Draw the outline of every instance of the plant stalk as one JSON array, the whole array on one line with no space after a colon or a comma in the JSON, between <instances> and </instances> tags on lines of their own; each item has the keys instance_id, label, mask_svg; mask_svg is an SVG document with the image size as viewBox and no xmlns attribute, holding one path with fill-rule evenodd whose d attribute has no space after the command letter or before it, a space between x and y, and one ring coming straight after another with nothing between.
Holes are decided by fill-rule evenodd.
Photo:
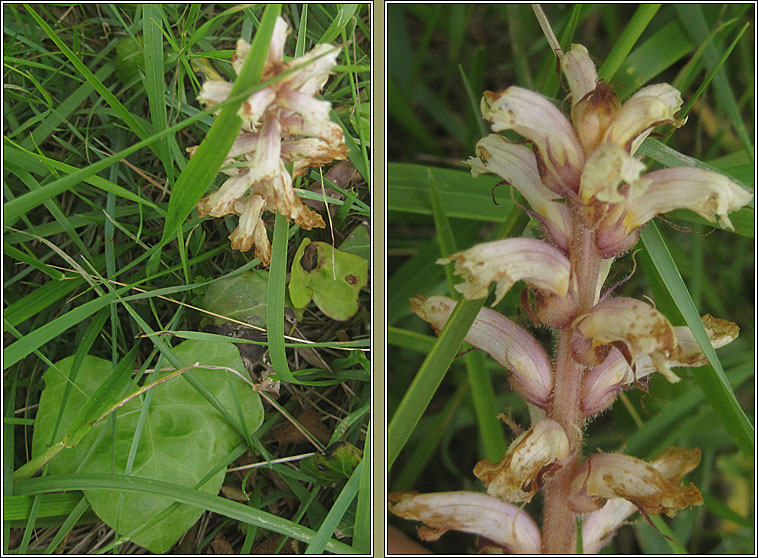
<instances>
[{"instance_id":1,"label":"plant stalk","mask_svg":"<svg viewBox=\"0 0 758 558\"><path fill-rule=\"evenodd\" d=\"M571 353L570 346L573 332L570 325L561 330L558 337L555 366L554 391L549 416L563 427L569 441L569 453L562 468L545 489L545 498L543 532L543 552L550 554L575 554L575 515L569 506L568 501L571 479L581 456L583 417L581 406L581 384L584 367L575 361ZM577 316L589 311L596 302L600 277L601 259L595 246L595 232L585 227L580 215L575 213L573 235L570 247L570 257L572 273L576 280L577 296L579 306Z\"/></svg>"}]
</instances>

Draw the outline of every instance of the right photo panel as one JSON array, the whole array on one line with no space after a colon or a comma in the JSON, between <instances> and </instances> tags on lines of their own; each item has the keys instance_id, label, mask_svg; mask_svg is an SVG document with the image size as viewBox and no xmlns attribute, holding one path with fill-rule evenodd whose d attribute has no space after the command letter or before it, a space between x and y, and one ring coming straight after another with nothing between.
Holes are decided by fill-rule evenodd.
<instances>
[{"instance_id":1,"label":"right photo panel","mask_svg":"<svg viewBox=\"0 0 758 558\"><path fill-rule=\"evenodd\" d=\"M387 553L392 554L754 554L754 439L755 309L754 176L755 63L754 4L544 4L386 4L387 259L387 316L386 443Z\"/></svg>"}]
</instances>

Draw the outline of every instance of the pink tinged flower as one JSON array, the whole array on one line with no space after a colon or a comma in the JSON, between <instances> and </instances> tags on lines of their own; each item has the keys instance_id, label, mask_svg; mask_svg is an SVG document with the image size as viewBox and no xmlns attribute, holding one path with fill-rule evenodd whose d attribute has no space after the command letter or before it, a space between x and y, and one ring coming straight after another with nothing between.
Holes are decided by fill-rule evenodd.
<instances>
[{"instance_id":1,"label":"pink tinged flower","mask_svg":"<svg viewBox=\"0 0 758 558\"><path fill-rule=\"evenodd\" d=\"M464 282L456 285L456 289L469 299L477 299L487 296L490 283L496 282L496 294L493 306L499 302L516 281L522 280L532 287L552 292L560 296L566 296L569 288L570 272L570 263L560 250L544 242L535 239L521 238L510 238L481 244L448 257L437 260L440 265L455 261L455 273L463 277Z\"/></svg>"},{"instance_id":2,"label":"pink tinged flower","mask_svg":"<svg viewBox=\"0 0 758 558\"><path fill-rule=\"evenodd\" d=\"M308 120L297 114L283 116L280 120L284 132L290 135L296 135L319 138L326 142L333 150L335 154L335 159L343 159L347 157L347 148L344 142L344 137L342 129L338 124L327 120L313 121Z\"/></svg>"},{"instance_id":3,"label":"pink tinged flower","mask_svg":"<svg viewBox=\"0 0 758 558\"><path fill-rule=\"evenodd\" d=\"M277 96L277 103L282 107L293 111L303 116L306 120L319 121L328 121L331 104L327 101L321 101L298 91L285 90Z\"/></svg>"},{"instance_id":4,"label":"pink tinged flower","mask_svg":"<svg viewBox=\"0 0 758 558\"><path fill-rule=\"evenodd\" d=\"M561 65L571 91L572 103L571 115L586 156L594 151L616 114L621 105L617 96L610 87L603 81L598 79L594 64L590 58L586 48L581 45L574 44L569 52L561 57Z\"/></svg>"},{"instance_id":5,"label":"pink tinged flower","mask_svg":"<svg viewBox=\"0 0 758 558\"><path fill-rule=\"evenodd\" d=\"M477 463L473 472L484 484L489 494L506 501L517 502L530 502L534 495L541 487L560 467L560 462L569 454L569 441L563 429L557 422L550 419L544 419L523 433L510 444L503 459L497 463L484 460Z\"/></svg>"},{"instance_id":6,"label":"pink tinged flower","mask_svg":"<svg viewBox=\"0 0 758 558\"><path fill-rule=\"evenodd\" d=\"M297 90L311 97L319 93L326 82L339 54L339 49L330 45L320 44L313 48L310 52L299 58L291 61L288 65L289 68L294 68L308 62L313 61L285 79L288 88Z\"/></svg>"},{"instance_id":7,"label":"pink tinged flower","mask_svg":"<svg viewBox=\"0 0 758 558\"><path fill-rule=\"evenodd\" d=\"M702 169L682 167L654 171L646 176L651 182L645 195L631 201L623 223L627 231L643 225L657 215L680 208L689 209L714 224L718 220L719 224L730 229L734 229L727 213L747 205L753 197L753 193L739 186L721 174Z\"/></svg>"},{"instance_id":8,"label":"pink tinged flower","mask_svg":"<svg viewBox=\"0 0 758 558\"><path fill-rule=\"evenodd\" d=\"M636 354L632 357L635 362L635 370L630 369L626 356L613 347L601 365L588 369L583 377L581 406L585 416L592 416L611 406L620 392L632 383L641 379L655 372L656 368L650 356L646 354ZM708 360L688 327L684 326L673 327L674 334L677 340L677 348L667 362L668 368L681 367L697 367L706 365ZM724 346L737 338L740 329L735 323L712 317L709 313L700 318L708 335L712 347L716 349ZM678 381L679 379L672 371L666 379Z\"/></svg>"},{"instance_id":9,"label":"pink tinged flower","mask_svg":"<svg viewBox=\"0 0 758 558\"><path fill-rule=\"evenodd\" d=\"M277 118L273 115L269 115L265 121L258 137L258 141L252 158L250 174L256 182L263 180L271 179L279 172L281 149L281 134L280 125Z\"/></svg>"},{"instance_id":10,"label":"pink tinged flower","mask_svg":"<svg viewBox=\"0 0 758 558\"><path fill-rule=\"evenodd\" d=\"M593 307L590 312L578 317L573 324L583 336L592 339L594 346L622 341L628 345L632 354L648 354L655 365L656 369L673 382L678 381L678 377L671 372L668 365L668 359L677 351L677 343L672 325L663 314L648 304L638 300L624 297L617 297L604 300Z\"/></svg>"},{"instance_id":11,"label":"pink tinged flower","mask_svg":"<svg viewBox=\"0 0 758 558\"><path fill-rule=\"evenodd\" d=\"M217 217L221 217L233 212L235 202L245 195L255 180L250 176L250 172L244 172L228 178L221 186L218 190L200 200L197 205L198 213L199 217L208 216Z\"/></svg>"},{"instance_id":12,"label":"pink tinged flower","mask_svg":"<svg viewBox=\"0 0 758 558\"><path fill-rule=\"evenodd\" d=\"M586 371L582 379L582 387L581 406L584 416L590 417L608 408L612 405L620 391L635 379L635 375L629 366L626 359L620 351L614 347L603 363Z\"/></svg>"},{"instance_id":13,"label":"pink tinged flower","mask_svg":"<svg viewBox=\"0 0 758 558\"><path fill-rule=\"evenodd\" d=\"M497 92L486 91L481 102L481 111L485 120L492 121L492 131L513 130L532 142L539 172L546 186L563 197L567 197L578 190L580 173L584 163L584 156L581 144L569 120L545 96L519 87L513 86Z\"/></svg>"},{"instance_id":14,"label":"pink tinged flower","mask_svg":"<svg viewBox=\"0 0 758 558\"><path fill-rule=\"evenodd\" d=\"M268 238L265 234L265 227L261 219L262 212L265 208L265 201L260 195L251 195L244 203L237 228L233 232L229 237L231 241L231 248L245 252L250 250L255 244L256 248L256 256L260 258L265 265L268 265L269 261L264 261L260 254L270 253L270 247L266 247L269 243ZM256 240L256 231L258 228L262 229L265 242L263 246L258 247ZM258 240L262 240L259 234Z\"/></svg>"},{"instance_id":15,"label":"pink tinged flower","mask_svg":"<svg viewBox=\"0 0 758 558\"><path fill-rule=\"evenodd\" d=\"M554 201L557 195L542 184L534 153L525 146L507 141L503 136L491 134L477 142L477 158L471 157L467 162L471 167L471 173L475 177L485 173L493 173L501 177L524 196L547 233L554 242L566 252L568 249L568 239L571 234L571 217L568 207L564 204Z\"/></svg>"},{"instance_id":16,"label":"pink tinged flower","mask_svg":"<svg viewBox=\"0 0 758 558\"><path fill-rule=\"evenodd\" d=\"M645 168L644 164L631 156L621 147L612 143L604 143L596 148L588 158L581 176L580 188L579 192L585 203L593 199L605 203L618 203L637 198L646 191L651 182L650 178L640 178L640 174ZM619 192L618 187L623 184L629 185L624 194Z\"/></svg>"},{"instance_id":17,"label":"pink tinged flower","mask_svg":"<svg viewBox=\"0 0 758 558\"><path fill-rule=\"evenodd\" d=\"M602 141L615 143L621 146L631 154L634 152L633 147L642 142L634 142L641 136L646 137L654 127L663 124L672 124L677 127L682 126L685 121L679 121L674 116L681 105L681 96L673 103L670 94L663 95L660 89L644 88L627 100L614 116L613 120L602 137Z\"/></svg>"},{"instance_id":18,"label":"pink tinged flower","mask_svg":"<svg viewBox=\"0 0 758 558\"><path fill-rule=\"evenodd\" d=\"M201 90L197 98L198 101L208 107L212 107L224 101L228 98L233 86L231 82L212 80L208 80L203 83Z\"/></svg>"},{"instance_id":19,"label":"pink tinged flower","mask_svg":"<svg viewBox=\"0 0 758 558\"><path fill-rule=\"evenodd\" d=\"M237 114L243 121L243 128L249 131L253 131L257 130L259 122L276 98L276 92L270 87L265 87L252 94L240 107Z\"/></svg>"},{"instance_id":20,"label":"pink tinged flower","mask_svg":"<svg viewBox=\"0 0 758 558\"><path fill-rule=\"evenodd\" d=\"M678 326L673 328L677 341L678 348L667 362L669 367L699 367L708 364L708 359L702 351L691 330L685 326ZM739 327L734 323L727 320L714 318L709 314L705 314L701 319L711 344L714 349L720 348L736 339L739 333ZM655 372L657 368L649 355L641 355L637 358L635 377L640 378ZM670 372L673 379L667 375L668 381L679 381L679 377Z\"/></svg>"},{"instance_id":21,"label":"pink tinged flower","mask_svg":"<svg viewBox=\"0 0 758 558\"><path fill-rule=\"evenodd\" d=\"M660 83L644 87L631 96L627 102L633 99L641 97L654 97L666 103L674 115L681 108L682 102L681 93L674 87L665 83ZM636 139L632 142L630 153L634 154L645 139L649 136L653 129L651 126L650 128L638 135ZM683 126L686 122L686 117L684 120L672 122L677 128Z\"/></svg>"},{"instance_id":22,"label":"pink tinged flower","mask_svg":"<svg viewBox=\"0 0 758 558\"><path fill-rule=\"evenodd\" d=\"M608 499L622 498L631 502L643 513L657 515L664 513L670 517L675 516L678 510L695 505L702 505L703 501L699 491L692 483L688 486L678 484L678 479L671 481L653 466L637 458L622 454L602 453L594 455L585 461L575 472L570 491L569 503L576 512L590 512L600 509Z\"/></svg>"},{"instance_id":23,"label":"pink tinged flower","mask_svg":"<svg viewBox=\"0 0 758 558\"><path fill-rule=\"evenodd\" d=\"M596 89L598 78L595 65L592 61L586 48L580 44L572 44L570 51L560 56L561 69L565 76L571 93L572 101L572 108L576 106L584 97Z\"/></svg>"},{"instance_id":24,"label":"pink tinged flower","mask_svg":"<svg viewBox=\"0 0 758 558\"><path fill-rule=\"evenodd\" d=\"M334 160L333 153L331 149L327 143L317 138L306 138L298 140L282 142L281 149L281 155L283 160L293 162L293 171L292 176L295 178L305 173L308 168L313 167L319 167Z\"/></svg>"},{"instance_id":25,"label":"pink tinged flower","mask_svg":"<svg viewBox=\"0 0 758 558\"><path fill-rule=\"evenodd\" d=\"M278 160L278 172L273 179L267 182L266 185L272 195L276 208L281 214L285 215L299 225L307 230L314 228L325 228L325 223L320 215L310 210L303 204L300 198L295 192L292 185L292 179L290 175L281 160Z\"/></svg>"},{"instance_id":26,"label":"pink tinged flower","mask_svg":"<svg viewBox=\"0 0 758 558\"><path fill-rule=\"evenodd\" d=\"M586 554L597 554L610 540L615 532L637 508L630 500L615 498L607 501L601 509L589 513L585 515L582 528L583 540L583 549ZM671 484L676 485L685 474L695 469L699 463L701 454L699 449L685 449L673 447L668 447L663 454L649 464ZM692 505L700 505L696 500Z\"/></svg>"},{"instance_id":27,"label":"pink tinged flower","mask_svg":"<svg viewBox=\"0 0 758 558\"><path fill-rule=\"evenodd\" d=\"M388 495L389 510L400 517L423 522L426 525L418 528L418 535L423 540L429 541L438 540L446 531L455 530L472 533L482 536L503 547L513 554L540 554L541 538L539 528L531 517L519 507L502 501L494 497L474 492L456 491L456 492L422 494L411 492L392 493Z\"/></svg>"},{"instance_id":28,"label":"pink tinged flower","mask_svg":"<svg viewBox=\"0 0 758 558\"><path fill-rule=\"evenodd\" d=\"M553 383L553 375L551 361L541 344L527 331L499 313L483 307L479 312L465 340L474 346L488 353L502 366L510 372L510 385L527 401L542 408L546 408L552 391ZM437 296L426 298L420 296L410 299L412 311L440 332L458 302L447 297Z\"/></svg>"},{"instance_id":29,"label":"pink tinged flower","mask_svg":"<svg viewBox=\"0 0 758 558\"><path fill-rule=\"evenodd\" d=\"M289 29L287 23L279 16L276 21L267 53L264 65L265 69L270 69L283 62L284 52L284 48Z\"/></svg>"}]
</instances>

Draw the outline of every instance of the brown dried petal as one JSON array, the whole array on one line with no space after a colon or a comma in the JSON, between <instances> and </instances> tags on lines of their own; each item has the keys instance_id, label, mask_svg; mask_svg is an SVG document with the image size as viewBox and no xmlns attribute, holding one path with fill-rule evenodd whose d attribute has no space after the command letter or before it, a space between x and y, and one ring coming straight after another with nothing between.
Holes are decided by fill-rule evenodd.
<instances>
[{"instance_id":1,"label":"brown dried petal","mask_svg":"<svg viewBox=\"0 0 758 558\"><path fill-rule=\"evenodd\" d=\"M485 459L477 463L473 472L484 484L489 494L508 501L519 502L529 502L541 486L544 479L558 468L558 462L568 456L569 446L568 438L560 425L551 419L544 419L518 437L510 445L503 459L496 464Z\"/></svg>"},{"instance_id":2,"label":"brown dried petal","mask_svg":"<svg viewBox=\"0 0 758 558\"><path fill-rule=\"evenodd\" d=\"M569 499L573 509L578 512L587 512L600 509L607 499L623 498L631 502L644 513L655 515L664 513L670 517L675 516L678 510L703 503L701 494L693 484L686 486L672 482L653 466L631 456L610 453L593 455L579 467L574 476ZM663 466L666 471L675 467L671 463ZM675 474L687 467L683 465Z\"/></svg>"}]
</instances>

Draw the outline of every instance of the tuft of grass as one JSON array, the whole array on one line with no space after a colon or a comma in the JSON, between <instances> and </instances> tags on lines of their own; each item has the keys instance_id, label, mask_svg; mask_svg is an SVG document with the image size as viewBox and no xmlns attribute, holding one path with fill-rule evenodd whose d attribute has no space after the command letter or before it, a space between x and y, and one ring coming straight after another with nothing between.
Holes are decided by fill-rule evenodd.
<instances>
[{"instance_id":1,"label":"tuft of grass","mask_svg":"<svg viewBox=\"0 0 758 558\"><path fill-rule=\"evenodd\" d=\"M3 445L4 493L6 507L4 553L141 551L124 533L109 534L79 491L93 487L158 494L208 511L171 550L178 553L281 551L366 552L368 547L371 464L368 433L370 397L368 291L361 292L361 310L347 322L333 322L311 304L300 316L293 313L283 292L292 256L304 238L338 244L370 219L370 169L371 45L369 4L260 6L79 4L69 6L4 4L4 327L5 415ZM185 339L227 339L237 337L241 348L262 346L262 350L245 352L247 370L238 370L257 384L273 372L281 382L278 395L264 395L265 423L216 469L283 459L284 463L226 473L221 496L209 495L195 489L136 482L127 475L80 475L14 480L13 472L30 461L35 412L44 386L41 374L67 356L97 356L116 365L133 367L132 385L142 384L141 374L163 356L174 363L172 348ZM342 125L350 149L348 177L316 169L296 184L305 199L327 200L334 213L326 231L304 231L293 225L275 238L277 292L268 315L282 321L272 327L270 360L267 340L248 323L218 325L202 310L203 296L214 283L250 271L267 276L257 259L231 250L228 238L237 218L199 219L193 208L196 198L223 181L217 171L235 134L235 106L259 86L254 62L224 106L203 110L195 100L209 67L227 81L235 78L230 62L238 37L267 44L266 33L278 12L291 24L284 55L300 55L322 41L342 46L337 66L320 96L333 104L333 119ZM348 481L323 485L298 470L296 456L315 451L339 439L365 450L363 462ZM189 159L184 149L203 143L206 156ZM240 409L217 409L233 423ZM274 216L266 219L271 236Z\"/></svg>"}]
</instances>

